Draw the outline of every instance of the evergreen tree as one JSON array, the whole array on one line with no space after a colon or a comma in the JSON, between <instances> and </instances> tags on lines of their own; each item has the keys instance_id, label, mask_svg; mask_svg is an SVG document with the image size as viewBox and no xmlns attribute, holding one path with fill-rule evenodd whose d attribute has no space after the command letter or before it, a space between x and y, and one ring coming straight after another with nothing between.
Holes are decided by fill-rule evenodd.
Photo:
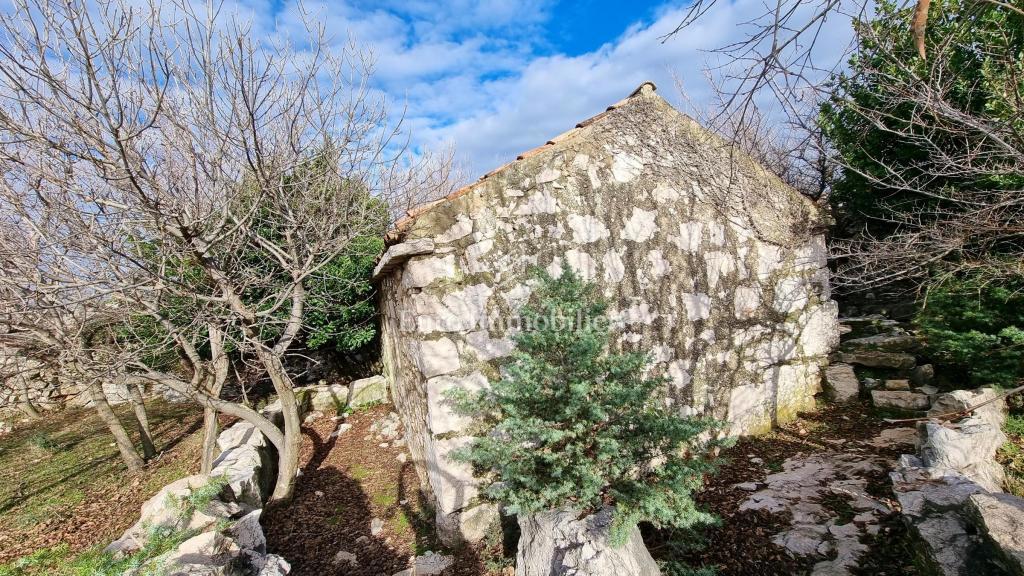
<instances>
[{"instance_id":1,"label":"evergreen tree","mask_svg":"<svg viewBox=\"0 0 1024 576\"><path fill-rule=\"evenodd\" d=\"M460 412L477 418L480 436L454 457L472 464L484 480L486 497L505 504L511 513L526 514L568 506L587 514L609 504L614 507L612 542L622 543L639 520L659 526L685 527L714 518L696 507L691 495L702 486L704 475L713 470L713 463L707 455L716 423L710 419L681 417L666 403L666 379L645 377L649 356L642 353L609 353L610 335L605 304L593 287L566 267L558 279L538 270L540 284L531 303L521 311L522 330L515 338L517 348L503 377L475 396L457 389L452 395Z\"/></svg>"}]
</instances>

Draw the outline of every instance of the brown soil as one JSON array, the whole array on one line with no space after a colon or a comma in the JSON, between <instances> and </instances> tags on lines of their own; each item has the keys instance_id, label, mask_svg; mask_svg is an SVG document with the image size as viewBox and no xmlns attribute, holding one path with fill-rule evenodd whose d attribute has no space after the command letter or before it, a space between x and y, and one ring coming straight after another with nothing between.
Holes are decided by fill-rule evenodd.
<instances>
[{"instance_id":1,"label":"brown soil","mask_svg":"<svg viewBox=\"0 0 1024 576\"><path fill-rule=\"evenodd\" d=\"M336 438L329 438L340 422L328 417L320 418L303 427L304 437L300 460L302 473L293 500L288 504L266 509L263 519L269 551L281 555L292 564L292 576L389 576L407 568L411 557L429 551L444 552L435 539L432 508L423 496L413 462L399 462L399 455L407 452L404 446L396 447L393 442L381 447L382 440L370 433L371 424L389 413L391 406L380 406L353 414L346 420L353 427ZM488 574L479 553L488 545L460 550L456 554L456 565L444 572L446 576ZM335 561L335 556L342 551L357 554L358 566ZM372 535L370 526L372 518L384 520L384 528L377 536Z\"/></svg>"},{"instance_id":2,"label":"brown soil","mask_svg":"<svg viewBox=\"0 0 1024 576\"><path fill-rule=\"evenodd\" d=\"M130 474L122 465L109 433L91 409L75 409L45 415L0 440L0 565L43 549L65 544L72 555L117 538L136 521L142 504L163 486L177 478L198 472L202 415L196 406L153 402L148 406L151 424L160 454L139 474ZM118 407L118 411L127 427L126 408Z\"/></svg>"}]
</instances>

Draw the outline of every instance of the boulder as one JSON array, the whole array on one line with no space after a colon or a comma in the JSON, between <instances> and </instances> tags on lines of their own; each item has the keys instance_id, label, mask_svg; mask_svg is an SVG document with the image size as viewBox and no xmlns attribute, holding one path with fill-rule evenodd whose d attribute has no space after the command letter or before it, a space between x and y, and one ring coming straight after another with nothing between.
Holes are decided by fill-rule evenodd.
<instances>
[{"instance_id":1,"label":"boulder","mask_svg":"<svg viewBox=\"0 0 1024 576\"><path fill-rule=\"evenodd\" d=\"M211 477L223 477L234 496L234 500L254 508L261 508L263 503L263 496L271 478L269 467L264 464L260 450L246 445L241 445L221 453L213 463L213 467L210 473Z\"/></svg>"},{"instance_id":2,"label":"boulder","mask_svg":"<svg viewBox=\"0 0 1024 576\"><path fill-rule=\"evenodd\" d=\"M954 470L976 482L987 490L1000 492L1004 477L1004 471L995 458L996 451L1007 441L1003 431L979 418L970 418L959 423L958 427L952 428L935 421L919 423L919 432L921 439L920 455L925 467Z\"/></svg>"},{"instance_id":3,"label":"boulder","mask_svg":"<svg viewBox=\"0 0 1024 576\"><path fill-rule=\"evenodd\" d=\"M562 509L519 517L521 534L517 556L516 576L553 576L564 575L585 576L652 576L661 575L658 566L644 545L638 528L633 526L626 544L614 548L609 541L609 530L612 518L612 508L604 508L595 514L580 518L577 510Z\"/></svg>"},{"instance_id":4,"label":"boulder","mask_svg":"<svg viewBox=\"0 0 1024 576\"><path fill-rule=\"evenodd\" d=\"M968 511L976 526L978 526L983 537L987 539L999 553L1003 567L1007 572L1016 576L1024 576L1024 499L1008 494L979 494L970 496Z\"/></svg>"},{"instance_id":5,"label":"boulder","mask_svg":"<svg viewBox=\"0 0 1024 576\"><path fill-rule=\"evenodd\" d=\"M184 501L196 490L206 486L211 481L207 475L195 475L180 479L167 485L142 505L140 519L123 533L121 537L110 544L104 551L120 556L131 554L142 548L145 544L151 529L158 528L203 530L218 523L221 519L230 518L239 514L242 510L237 504L214 501L208 509L198 511L186 516L180 502Z\"/></svg>"},{"instance_id":6,"label":"boulder","mask_svg":"<svg viewBox=\"0 0 1024 576\"><path fill-rule=\"evenodd\" d=\"M848 364L832 364L826 370L826 386L831 397L834 401L843 402L854 400L859 396L860 384L852 366Z\"/></svg>"},{"instance_id":7,"label":"boulder","mask_svg":"<svg viewBox=\"0 0 1024 576\"><path fill-rule=\"evenodd\" d=\"M217 442L218 448L223 452L239 446L248 446L253 448L260 449L267 447L269 443L264 435L253 425L243 421L235 424L227 428L218 435Z\"/></svg>"},{"instance_id":8,"label":"boulder","mask_svg":"<svg viewBox=\"0 0 1024 576\"><path fill-rule=\"evenodd\" d=\"M872 314L874 315L839 318L839 322L849 328L851 332L856 332L860 334L877 334L888 333L898 328L899 322L888 318L880 314Z\"/></svg>"},{"instance_id":9,"label":"boulder","mask_svg":"<svg viewBox=\"0 0 1024 576\"><path fill-rule=\"evenodd\" d=\"M380 375L353 381L350 386L351 390L348 404L353 407L357 407L369 404L388 402L388 384L386 378Z\"/></svg>"},{"instance_id":10,"label":"boulder","mask_svg":"<svg viewBox=\"0 0 1024 576\"><path fill-rule=\"evenodd\" d=\"M291 570L290 564L283 558L274 554L268 554L263 560L263 564L260 568L256 576L287 576Z\"/></svg>"},{"instance_id":11,"label":"boulder","mask_svg":"<svg viewBox=\"0 0 1024 576\"><path fill-rule=\"evenodd\" d=\"M938 395L933 402L932 406L927 415L933 417L962 412L972 407L992 400L992 402L974 411L970 416L982 419L997 428L1001 428L1005 420L1006 406L1004 399L998 399L999 393L995 390L987 387L974 390L959 390Z\"/></svg>"},{"instance_id":12,"label":"boulder","mask_svg":"<svg viewBox=\"0 0 1024 576\"><path fill-rule=\"evenodd\" d=\"M928 395L913 391L895 391L875 389L871 391L872 402L876 407L915 411L927 410L930 405L930 399Z\"/></svg>"},{"instance_id":13,"label":"boulder","mask_svg":"<svg viewBox=\"0 0 1024 576\"><path fill-rule=\"evenodd\" d=\"M347 386L335 384L331 385L324 384L299 388L294 391L298 395L304 395L305 404L313 411L330 412L340 412L347 406L350 392Z\"/></svg>"},{"instance_id":14,"label":"boulder","mask_svg":"<svg viewBox=\"0 0 1024 576\"><path fill-rule=\"evenodd\" d=\"M446 546L455 547L461 544L478 542L484 539L488 532L499 521L499 510L496 505L489 503L484 503L462 509L454 514L443 514L439 509L435 515L435 524L439 539ZM405 457L404 453L399 457Z\"/></svg>"},{"instance_id":15,"label":"boulder","mask_svg":"<svg viewBox=\"0 0 1024 576\"><path fill-rule=\"evenodd\" d=\"M926 364L915 367L912 372L910 378L914 386L932 386L935 382L935 372L932 364Z\"/></svg>"},{"instance_id":16,"label":"boulder","mask_svg":"<svg viewBox=\"0 0 1024 576\"><path fill-rule=\"evenodd\" d=\"M413 565L409 568L395 574L394 576L432 576L440 574L455 563L452 556L436 554L428 552L426 554L416 557L412 562Z\"/></svg>"},{"instance_id":17,"label":"boulder","mask_svg":"<svg viewBox=\"0 0 1024 576\"><path fill-rule=\"evenodd\" d=\"M886 379L884 386L886 390L904 390L902 391L910 390L910 381L906 379Z\"/></svg>"},{"instance_id":18,"label":"boulder","mask_svg":"<svg viewBox=\"0 0 1024 576\"><path fill-rule=\"evenodd\" d=\"M163 574L170 576L234 576L238 573L233 569L233 565L240 554L241 550L232 539L218 531L213 530L198 534L182 543L162 560Z\"/></svg>"},{"instance_id":19,"label":"boulder","mask_svg":"<svg viewBox=\"0 0 1024 576\"><path fill-rule=\"evenodd\" d=\"M858 351L841 351L836 354L836 360L840 362L860 365L868 367L887 368L908 370L914 367L916 363L915 357L910 354L899 352L890 352L870 350L862 350Z\"/></svg>"},{"instance_id":20,"label":"boulder","mask_svg":"<svg viewBox=\"0 0 1024 576\"><path fill-rule=\"evenodd\" d=\"M953 470L926 467L917 456L904 455L891 475L894 491L900 504L904 518L918 538L917 547L920 555L930 566L929 573L951 576L975 576L999 574L982 539L969 524L963 511L968 500L976 494L985 494L985 489L972 480Z\"/></svg>"}]
</instances>

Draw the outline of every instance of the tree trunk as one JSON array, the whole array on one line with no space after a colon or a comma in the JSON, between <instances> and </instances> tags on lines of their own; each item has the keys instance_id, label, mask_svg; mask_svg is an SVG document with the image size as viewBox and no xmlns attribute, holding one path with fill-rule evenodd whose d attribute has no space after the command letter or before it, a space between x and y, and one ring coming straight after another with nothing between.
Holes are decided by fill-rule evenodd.
<instances>
[{"instance_id":1,"label":"tree trunk","mask_svg":"<svg viewBox=\"0 0 1024 576\"><path fill-rule=\"evenodd\" d=\"M124 427L110 406L99 382L93 382L88 387L90 398L98 415L108 428L113 436L121 457L130 472L139 472L145 464L132 443Z\"/></svg>"},{"instance_id":2,"label":"tree trunk","mask_svg":"<svg viewBox=\"0 0 1024 576\"><path fill-rule=\"evenodd\" d=\"M270 500L277 502L290 500L293 494L298 470L298 463L302 437L301 428L301 418L292 384L279 358L270 352L264 350L256 352L269 375L281 404L284 428L284 440L278 454L278 476Z\"/></svg>"},{"instance_id":3,"label":"tree trunk","mask_svg":"<svg viewBox=\"0 0 1024 576\"><path fill-rule=\"evenodd\" d=\"M128 382L126 386L133 409L142 444L144 458L147 460L154 458L157 452L153 440L142 393L139 386Z\"/></svg>"},{"instance_id":4,"label":"tree trunk","mask_svg":"<svg viewBox=\"0 0 1024 576\"><path fill-rule=\"evenodd\" d=\"M41 417L41 413L34 405L31 400L29 387L26 381L22 380L22 401L20 408L27 417L34 419Z\"/></svg>"},{"instance_id":5,"label":"tree trunk","mask_svg":"<svg viewBox=\"0 0 1024 576\"><path fill-rule=\"evenodd\" d=\"M271 501L289 501L293 495L297 474L302 437L301 426L301 417L299 413L295 395L290 385L278 391L278 396L281 403L284 422L284 437L283 448L279 449L278 468L278 475L274 490L271 496Z\"/></svg>"},{"instance_id":6,"label":"tree trunk","mask_svg":"<svg viewBox=\"0 0 1024 576\"><path fill-rule=\"evenodd\" d=\"M203 416L203 436L201 466L201 474L209 474L213 468L213 464L218 454L217 438L219 431L217 415L217 411L209 406L205 406Z\"/></svg>"},{"instance_id":7,"label":"tree trunk","mask_svg":"<svg viewBox=\"0 0 1024 576\"><path fill-rule=\"evenodd\" d=\"M221 392L226 381L230 365L228 357L224 349L224 335L216 326L209 324L208 329L212 363L214 369L213 380L208 389L208 396L219 399ZM217 443L218 430L217 411L212 405L204 405L203 439L201 465L201 472L207 474L212 470L214 461L219 453Z\"/></svg>"}]
</instances>

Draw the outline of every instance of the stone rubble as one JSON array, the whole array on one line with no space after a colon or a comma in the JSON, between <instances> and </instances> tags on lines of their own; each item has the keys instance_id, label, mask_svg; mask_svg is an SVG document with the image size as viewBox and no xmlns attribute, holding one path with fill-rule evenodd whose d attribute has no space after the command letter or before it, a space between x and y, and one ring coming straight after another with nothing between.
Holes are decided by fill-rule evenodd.
<instances>
[{"instance_id":1,"label":"stone rubble","mask_svg":"<svg viewBox=\"0 0 1024 576\"><path fill-rule=\"evenodd\" d=\"M1024 499L1001 493L1003 472L995 460L995 452L1006 439L1001 429L1006 404L999 399L957 422L928 421L919 423L919 455L903 455L896 469L890 474L904 519L919 537L922 556L928 559L936 573L948 576L980 576L1002 574L1024 574L1021 531L1024 526ZM934 416L961 411L968 407L996 397L996 391L984 388L979 390L960 390L938 396L930 413Z\"/></svg>"},{"instance_id":2,"label":"stone rubble","mask_svg":"<svg viewBox=\"0 0 1024 576\"><path fill-rule=\"evenodd\" d=\"M269 492L273 479L269 473L273 467L269 441L250 424L239 422L221 432L216 441L221 451L210 474L190 476L168 484L142 506L139 521L105 549L120 557L132 554L144 546L153 528L160 527L175 531L188 530L196 534L156 560L168 576L286 576L292 570L287 560L266 551L266 541L259 522L265 495ZM226 482L220 494L216 495L204 509L191 511L182 504L196 491L208 485L213 478L223 478Z\"/></svg>"},{"instance_id":3,"label":"stone rubble","mask_svg":"<svg viewBox=\"0 0 1024 576\"><path fill-rule=\"evenodd\" d=\"M393 575L395 576L434 576L440 574L455 563L452 556L438 554L428 551L423 555L417 556L411 559L412 566L400 572Z\"/></svg>"},{"instance_id":4,"label":"stone rubble","mask_svg":"<svg viewBox=\"0 0 1024 576\"><path fill-rule=\"evenodd\" d=\"M873 404L878 407L910 411L920 411L927 410L931 404L929 396L918 392L906 390L886 390L874 389L870 392Z\"/></svg>"},{"instance_id":5,"label":"stone rubble","mask_svg":"<svg viewBox=\"0 0 1024 576\"><path fill-rule=\"evenodd\" d=\"M848 364L839 363L830 365L826 370L825 377L825 383L832 399L837 402L846 402L855 400L859 397L860 391L860 384L852 366Z\"/></svg>"},{"instance_id":6,"label":"stone rubble","mask_svg":"<svg viewBox=\"0 0 1024 576\"><path fill-rule=\"evenodd\" d=\"M818 558L812 573L816 576L848 574L868 547L860 542L861 538L876 532L881 517L892 512L887 505L867 493L868 474L882 472L888 465L882 458L848 453L830 452L789 458L782 465L783 471L767 476L761 489L753 493L740 505L739 510L765 510L774 514L788 512L791 516L791 528L773 537L773 542L794 556ZM850 522L840 523L839 514L822 504L825 499L836 495L847 499L850 507L859 513Z\"/></svg>"}]
</instances>

